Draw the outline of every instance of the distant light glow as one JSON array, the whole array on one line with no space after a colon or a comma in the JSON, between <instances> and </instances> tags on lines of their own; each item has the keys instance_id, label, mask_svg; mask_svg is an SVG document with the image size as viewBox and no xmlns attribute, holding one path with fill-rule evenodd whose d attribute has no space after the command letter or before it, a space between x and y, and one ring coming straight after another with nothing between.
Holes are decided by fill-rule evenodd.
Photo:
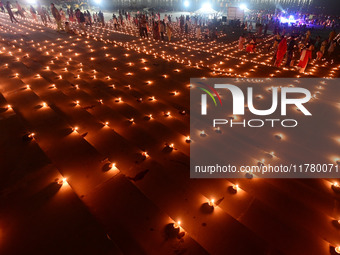
<instances>
[{"instance_id":1,"label":"distant light glow","mask_svg":"<svg viewBox=\"0 0 340 255\"><path fill-rule=\"evenodd\" d=\"M240 4L239 8L242 10L246 10L247 8L246 4Z\"/></svg>"},{"instance_id":2,"label":"distant light glow","mask_svg":"<svg viewBox=\"0 0 340 255\"><path fill-rule=\"evenodd\" d=\"M189 7L190 4L189 1L185 1L184 4L185 7Z\"/></svg>"},{"instance_id":3,"label":"distant light glow","mask_svg":"<svg viewBox=\"0 0 340 255\"><path fill-rule=\"evenodd\" d=\"M95 3L99 5L103 2L100 0L94 0Z\"/></svg>"},{"instance_id":4,"label":"distant light glow","mask_svg":"<svg viewBox=\"0 0 340 255\"><path fill-rule=\"evenodd\" d=\"M36 4L36 0L26 0L28 4L32 5L35 4Z\"/></svg>"},{"instance_id":5,"label":"distant light glow","mask_svg":"<svg viewBox=\"0 0 340 255\"><path fill-rule=\"evenodd\" d=\"M208 10L212 9L211 4L207 2L208 3L204 3L202 6L202 9Z\"/></svg>"},{"instance_id":6,"label":"distant light glow","mask_svg":"<svg viewBox=\"0 0 340 255\"><path fill-rule=\"evenodd\" d=\"M280 19L281 23L287 23L291 24L292 23L296 23L297 21L294 17L293 15L290 15L288 19L285 17L281 17Z\"/></svg>"}]
</instances>

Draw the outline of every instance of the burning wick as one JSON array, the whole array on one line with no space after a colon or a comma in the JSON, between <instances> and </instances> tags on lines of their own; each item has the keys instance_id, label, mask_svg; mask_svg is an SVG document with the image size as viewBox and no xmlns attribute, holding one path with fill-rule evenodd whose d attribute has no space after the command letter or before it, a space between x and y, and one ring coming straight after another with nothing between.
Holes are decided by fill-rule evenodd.
<instances>
[{"instance_id":1,"label":"burning wick","mask_svg":"<svg viewBox=\"0 0 340 255\"><path fill-rule=\"evenodd\" d=\"M62 178L58 183L61 185L68 184L67 182L67 178Z\"/></svg>"},{"instance_id":2,"label":"burning wick","mask_svg":"<svg viewBox=\"0 0 340 255\"><path fill-rule=\"evenodd\" d=\"M178 221L173 224L174 229L180 229L180 227L181 221Z\"/></svg>"},{"instance_id":3,"label":"burning wick","mask_svg":"<svg viewBox=\"0 0 340 255\"><path fill-rule=\"evenodd\" d=\"M338 247L335 247L335 252L339 254L340 254L340 246L336 246Z\"/></svg>"},{"instance_id":4,"label":"burning wick","mask_svg":"<svg viewBox=\"0 0 340 255\"><path fill-rule=\"evenodd\" d=\"M232 186L232 187L235 192L237 192L239 187L237 184L235 185Z\"/></svg>"}]
</instances>

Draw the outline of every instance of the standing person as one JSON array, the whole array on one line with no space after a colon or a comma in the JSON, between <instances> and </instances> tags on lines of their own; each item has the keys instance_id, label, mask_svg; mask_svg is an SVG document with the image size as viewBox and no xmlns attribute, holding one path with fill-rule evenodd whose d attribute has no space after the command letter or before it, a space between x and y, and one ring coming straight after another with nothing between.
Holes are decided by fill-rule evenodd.
<instances>
[{"instance_id":1,"label":"standing person","mask_svg":"<svg viewBox=\"0 0 340 255\"><path fill-rule=\"evenodd\" d=\"M16 3L16 4L19 15L23 18L25 18L25 16L23 12L23 10L21 6L18 2L17 0Z\"/></svg>"},{"instance_id":2,"label":"standing person","mask_svg":"<svg viewBox=\"0 0 340 255\"><path fill-rule=\"evenodd\" d=\"M103 13L102 14L101 9L98 14L98 18L100 19L100 23L101 21L103 28L105 25L105 23Z\"/></svg>"},{"instance_id":3,"label":"standing person","mask_svg":"<svg viewBox=\"0 0 340 255\"><path fill-rule=\"evenodd\" d=\"M244 47L245 38L245 34L243 33L239 38L239 42L238 47L239 51L242 51Z\"/></svg>"},{"instance_id":4,"label":"standing person","mask_svg":"<svg viewBox=\"0 0 340 255\"><path fill-rule=\"evenodd\" d=\"M251 33L253 29L252 22L250 22L249 27L248 26L249 29L250 34Z\"/></svg>"},{"instance_id":5,"label":"standing person","mask_svg":"<svg viewBox=\"0 0 340 255\"><path fill-rule=\"evenodd\" d=\"M147 23L145 15L143 15L140 21L141 31L142 37L145 37L143 38L147 37L148 39L147 24Z\"/></svg>"},{"instance_id":6,"label":"standing person","mask_svg":"<svg viewBox=\"0 0 340 255\"><path fill-rule=\"evenodd\" d=\"M165 26L164 20L162 21L160 21L159 30L160 30L161 40L164 40Z\"/></svg>"},{"instance_id":7,"label":"standing person","mask_svg":"<svg viewBox=\"0 0 340 255\"><path fill-rule=\"evenodd\" d=\"M258 34L261 35L262 35L263 25L261 24L259 24L258 29Z\"/></svg>"},{"instance_id":8,"label":"standing person","mask_svg":"<svg viewBox=\"0 0 340 255\"><path fill-rule=\"evenodd\" d=\"M84 14L79 10L81 9L77 9L76 12L76 16L80 17L79 18L79 25L80 29L84 31L86 35L85 20L86 22Z\"/></svg>"},{"instance_id":9,"label":"standing person","mask_svg":"<svg viewBox=\"0 0 340 255\"><path fill-rule=\"evenodd\" d=\"M318 35L316 38L316 40L314 44L314 47L315 51L319 51L321 46L321 37Z\"/></svg>"},{"instance_id":10,"label":"standing person","mask_svg":"<svg viewBox=\"0 0 340 255\"><path fill-rule=\"evenodd\" d=\"M78 24L80 24L80 12L77 11L80 9L76 9L75 12L75 16Z\"/></svg>"},{"instance_id":11,"label":"standing person","mask_svg":"<svg viewBox=\"0 0 340 255\"><path fill-rule=\"evenodd\" d=\"M74 16L74 12L72 6L69 11L69 20L70 22L74 22L75 21Z\"/></svg>"},{"instance_id":12,"label":"standing person","mask_svg":"<svg viewBox=\"0 0 340 255\"><path fill-rule=\"evenodd\" d=\"M46 8L44 7L42 7L42 11L46 18L47 17L50 23L51 22L52 22L49 14Z\"/></svg>"},{"instance_id":13,"label":"standing person","mask_svg":"<svg viewBox=\"0 0 340 255\"><path fill-rule=\"evenodd\" d=\"M160 38L159 30L159 26L157 21L154 21L153 26L153 37L155 40L159 40Z\"/></svg>"},{"instance_id":14,"label":"standing person","mask_svg":"<svg viewBox=\"0 0 340 255\"><path fill-rule=\"evenodd\" d=\"M33 18L37 23L38 21L35 9L34 8L31 4L30 7L30 12Z\"/></svg>"},{"instance_id":15,"label":"standing person","mask_svg":"<svg viewBox=\"0 0 340 255\"><path fill-rule=\"evenodd\" d=\"M89 11L87 9L86 14L87 12L87 16L89 20L89 25L92 26L92 17Z\"/></svg>"},{"instance_id":16,"label":"standing person","mask_svg":"<svg viewBox=\"0 0 340 255\"><path fill-rule=\"evenodd\" d=\"M114 29L117 30L118 28L118 21L116 16L114 15L113 14L113 19Z\"/></svg>"},{"instance_id":17,"label":"standing person","mask_svg":"<svg viewBox=\"0 0 340 255\"><path fill-rule=\"evenodd\" d=\"M327 40L324 40L321 44L320 49L317 54L318 55L317 59L320 60L321 60L321 59L324 55L326 51L327 44L328 44Z\"/></svg>"},{"instance_id":18,"label":"standing person","mask_svg":"<svg viewBox=\"0 0 340 255\"><path fill-rule=\"evenodd\" d=\"M328 55L331 57L332 56L334 51L335 51L336 44L336 40L333 40L330 44L330 45L328 49Z\"/></svg>"},{"instance_id":19,"label":"standing person","mask_svg":"<svg viewBox=\"0 0 340 255\"><path fill-rule=\"evenodd\" d=\"M200 39L201 33L201 28L202 27L198 26L196 28L195 34L196 32L196 39Z\"/></svg>"},{"instance_id":20,"label":"standing person","mask_svg":"<svg viewBox=\"0 0 340 255\"><path fill-rule=\"evenodd\" d=\"M274 65L274 66L278 67L280 66L283 59L287 51L287 41L285 37L283 35L282 38L278 46L277 52L276 55L276 59Z\"/></svg>"},{"instance_id":21,"label":"standing person","mask_svg":"<svg viewBox=\"0 0 340 255\"><path fill-rule=\"evenodd\" d=\"M267 36L268 26L268 24L265 24L264 31L264 36Z\"/></svg>"},{"instance_id":22,"label":"standing person","mask_svg":"<svg viewBox=\"0 0 340 255\"><path fill-rule=\"evenodd\" d=\"M56 7L55 7L53 3L51 3L51 12L53 16L54 17L57 24L57 31L63 30L62 24L61 21L61 16L59 12Z\"/></svg>"},{"instance_id":23,"label":"standing person","mask_svg":"<svg viewBox=\"0 0 340 255\"><path fill-rule=\"evenodd\" d=\"M62 23L64 23L66 21L66 17L65 13L62 9L61 7L59 11L60 14Z\"/></svg>"},{"instance_id":24,"label":"standing person","mask_svg":"<svg viewBox=\"0 0 340 255\"><path fill-rule=\"evenodd\" d=\"M286 67L291 66L292 66L291 64L293 57L294 51L295 45L296 47L295 40L294 36L292 36L287 48L287 60L285 65Z\"/></svg>"},{"instance_id":25,"label":"standing person","mask_svg":"<svg viewBox=\"0 0 340 255\"><path fill-rule=\"evenodd\" d=\"M97 13L93 13L93 17L94 23L97 23Z\"/></svg>"},{"instance_id":26,"label":"standing person","mask_svg":"<svg viewBox=\"0 0 340 255\"><path fill-rule=\"evenodd\" d=\"M309 61L312 57L313 44L308 49L306 48L303 50L302 51L299 63L298 64L298 69L300 73L304 73L305 70L307 66Z\"/></svg>"},{"instance_id":27,"label":"standing person","mask_svg":"<svg viewBox=\"0 0 340 255\"><path fill-rule=\"evenodd\" d=\"M170 21L168 24L167 22L167 32L168 40L170 43L172 34L172 29L170 25Z\"/></svg>"},{"instance_id":28,"label":"standing person","mask_svg":"<svg viewBox=\"0 0 340 255\"><path fill-rule=\"evenodd\" d=\"M182 14L180 17L180 27L181 33L183 33L184 23L184 17Z\"/></svg>"},{"instance_id":29,"label":"standing person","mask_svg":"<svg viewBox=\"0 0 340 255\"><path fill-rule=\"evenodd\" d=\"M336 34L334 28L329 34L329 36L328 43L332 42L335 37Z\"/></svg>"},{"instance_id":30,"label":"standing person","mask_svg":"<svg viewBox=\"0 0 340 255\"><path fill-rule=\"evenodd\" d=\"M38 4L37 10L38 14L41 18L42 21L45 26L46 26L47 22L47 18L44 12L43 11L42 7L41 6L40 1Z\"/></svg>"},{"instance_id":31,"label":"standing person","mask_svg":"<svg viewBox=\"0 0 340 255\"><path fill-rule=\"evenodd\" d=\"M17 22L18 22L14 16L12 11L11 9L11 5L9 1L7 1L6 4L6 9L9 15L11 21L13 24L13 20Z\"/></svg>"},{"instance_id":32,"label":"standing person","mask_svg":"<svg viewBox=\"0 0 340 255\"><path fill-rule=\"evenodd\" d=\"M204 30L204 36L207 41L209 37L209 29L207 26Z\"/></svg>"},{"instance_id":33,"label":"standing person","mask_svg":"<svg viewBox=\"0 0 340 255\"><path fill-rule=\"evenodd\" d=\"M0 8L1 12L5 12L4 6L2 1L0 0Z\"/></svg>"}]
</instances>

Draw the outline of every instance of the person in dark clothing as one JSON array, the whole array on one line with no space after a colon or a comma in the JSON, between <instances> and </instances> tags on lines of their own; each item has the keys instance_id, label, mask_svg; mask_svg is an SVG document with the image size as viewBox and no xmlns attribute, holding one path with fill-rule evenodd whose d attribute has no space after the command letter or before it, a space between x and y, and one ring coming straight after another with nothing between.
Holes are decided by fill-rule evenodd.
<instances>
[{"instance_id":1,"label":"person in dark clothing","mask_svg":"<svg viewBox=\"0 0 340 255\"><path fill-rule=\"evenodd\" d=\"M13 23L13 20L17 22L18 22L14 16L12 10L11 11L11 6L9 1L7 1L6 4L6 9L10 17L11 22Z\"/></svg>"},{"instance_id":2,"label":"person in dark clothing","mask_svg":"<svg viewBox=\"0 0 340 255\"><path fill-rule=\"evenodd\" d=\"M105 25L105 24L103 12L99 11L98 16L98 18L102 24L103 28Z\"/></svg>"},{"instance_id":3,"label":"person in dark clothing","mask_svg":"<svg viewBox=\"0 0 340 255\"><path fill-rule=\"evenodd\" d=\"M147 21L144 15L143 15L140 21L141 33L141 37L148 38L147 23Z\"/></svg>"},{"instance_id":4,"label":"person in dark clothing","mask_svg":"<svg viewBox=\"0 0 340 255\"><path fill-rule=\"evenodd\" d=\"M79 18L79 25L80 29L84 31L86 35L85 21L86 22L84 14L79 10L81 9L77 9L76 12L76 16L80 17Z\"/></svg>"},{"instance_id":5,"label":"person in dark clothing","mask_svg":"<svg viewBox=\"0 0 340 255\"><path fill-rule=\"evenodd\" d=\"M5 12L4 6L1 0L0 3L0 8L1 12Z\"/></svg>"},{"instance_id":6,"label":"person in dark clothing","mask_svg":"<svg viewBox=\"0 0 340 255\"><path fill-rule=\"evenodd\" d=\"M296 45L295 40L296 39L292 36L290 41L287 47L287 60L285 66L288 67L290 66L293 56L294 52L294 49Z\"/></svg>"},{"instance_id":7,"label":"person in dark clothing","mask_svg":"<svg viewBox=\"0 0 340 255\"><path fill-rule=\"evenodd\" d=\"M267 36L268 26L268 24L265 24L264 31L264 36Z\"/></svg>"}]
</instances>

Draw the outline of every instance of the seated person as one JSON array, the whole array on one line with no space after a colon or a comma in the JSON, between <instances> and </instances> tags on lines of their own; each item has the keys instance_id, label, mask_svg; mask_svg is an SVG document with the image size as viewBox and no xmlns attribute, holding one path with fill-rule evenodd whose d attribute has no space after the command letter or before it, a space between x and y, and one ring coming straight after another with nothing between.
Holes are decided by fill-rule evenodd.
<instances>
[{"instance_id":1,"label":"seated person","mask_svg":"<svg viewBox=\"0 0 340 255\"><path fill-rule=\"evenodd\" d=\"M78 34L73 30L72 30L69 24L69 22L65 22L65 29L66 33L73 34Z\"/></svg>"}]
</instances>

